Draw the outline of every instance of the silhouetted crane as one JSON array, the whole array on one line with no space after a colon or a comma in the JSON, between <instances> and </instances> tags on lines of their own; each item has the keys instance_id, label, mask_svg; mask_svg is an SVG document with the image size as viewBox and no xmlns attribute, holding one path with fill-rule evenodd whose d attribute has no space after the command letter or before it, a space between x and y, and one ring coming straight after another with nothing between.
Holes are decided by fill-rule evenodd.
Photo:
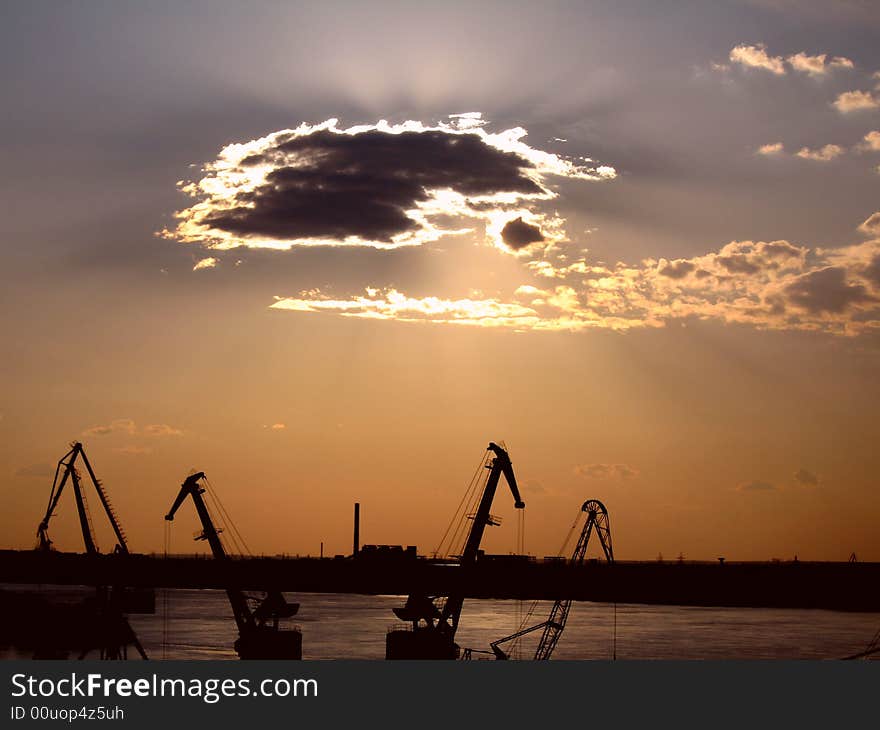
<instances>
[{"instance_id":1,"label":"silhouetted crane","mask_svg":"<svg viewBox=\"0 0 880 730\"><path fill-rule=\"evenodd\" d=\"M128 645L133 645L143 659L147 656L125 614L127 612L154 613L154 591L150 589L131 590L120 586L97 586L95 596L83 614L88 617L85 625L76 628L82 648L81 659L94 649L98 649L101 659L126 659ZM50 520L54 514L65 486L69 480L73 492L86 554L93 557L99 554L87 500L76 464L78 458L83 463L117 540L113 554L128 555L129 551L125 535L102 483L96 476L81 442L72 442L70 450L58 461L46 512L38 527L38 550L49 551L53 549L48 532Z\"/></svg>"},{"instance_id":2,"label":"silhouetted crane","mask_svg":"<svg viewBox=\"0 0 880 730\"><path fill-rule=\"evenodd\" d=\"M405 606L394 609L395 616L411 624L411 628L391 630L386 637L386 659L458 659L459 647L454 640L465 596L459 590L450 594L440 608L434 603L437 598L420 594L409 595ZM473 521L465 546L459 560L460 569L466 571L472 568L476 562L482 537L487 526L499 524L499 520L491 515L490 511L500 477L504 475L513 496L515 509L523 509L525 505L520 496L509 455L505 449L494 443L490 443L487 449L495 455L485 466L489 473L476 513L470 517Z\"/></svg>"},{"instance_id":3,"label":"silhouetted crane","mask_svg":"<svg viewBox=\"0 0 880 730\"><path fill-rule=\"evenodd\" d=\"M572 602L572 599L559 599L554 603L547 620L492 642L490 646L497 659L505 660L510 657L502 650L500 645L519 638L535 631L544 629L534 655L534 660L549 660L565 627ZM573 566L583 564L590 538L594 531L598 538L608 563L614 563L609 517L606 507L598 500L588 500L581 506L581 511L587 514L587 518L569 564Z\"/></svg>"},{"instance_id":4,"label":"silhouetted crane","mask_svg":"<svg viewBox=\"0 0 880 730\"><path fill-rule=\"evenodd\" d=\"M302 636L298 629L282 630L279 626L279 619L294 616L299 608L299 603L287 603L280 591L269 591L263 599L248 596L236 587L230 586L226 590L239 634L233 647L241 659L302 659ZM220 530L215 526L202 495L206 490L198 483L206 477L202 471L189 476L183 483L180 490L165 519L171 521L187 496L191 497L203 529L194 539L207 541L216 560L225 561L230 560L219 536ZM256 603L256 607L252 611L248 602Z\"/></svg>"}]
</instances>

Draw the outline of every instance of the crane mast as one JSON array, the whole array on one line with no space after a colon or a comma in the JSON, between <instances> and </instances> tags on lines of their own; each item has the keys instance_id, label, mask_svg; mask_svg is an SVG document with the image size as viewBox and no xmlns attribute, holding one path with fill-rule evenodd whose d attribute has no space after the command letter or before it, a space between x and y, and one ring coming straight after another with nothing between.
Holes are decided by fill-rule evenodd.
<instances>
[{"instance_id":1,"label":"crane mast","mask_svg":"<svg viewBox=\"0 0 880 730\"><path fill-rule=\"evenodd\" d=\"M507 451L493 442L487 448L496 455L490 467L490 473L476 513L473 519L473 524L460 559L460 565L466 569L472 567L476 562L483 535L487 526L497 524L493 519L490 511L501 475L504 475L514 499L516 509L523 509L526 505L521 499L510 459ZM457 629L464 600L464 596L460 592L449 595L440 618L440 625L454 636Z\"/></svg>"},{"instance_id":2,"label":"crane mast","mask_svg":"<svg viewBox=\"0 0 880 730\"><path fill-rule=\"evenodd\" d=\"M405 605L393 610L397 618L412 624L406 629L396 629L389 632L386 638L386 659L454 659L458 657L459 647L454 641L465 597L460 588L448 595L442 609L438 609L432 597L421 594L413 594L409 596ZM487 466L489 474L462 553L459 559L460 570L469 572L477 562L481 542L487 526L500 524L489 512L501 477L505 477L514 499L515 509L523 509L526 505L521 499L509 455L505 449L493 442L486 449L495 455Z\"/></svg>"},{"instance_id":3,"label":"crane mast","mask_svg":"<svg viewBox=\"0 0 880 730\"><path fill-rule=\"evenodd\" d=\"M230 586L225 589L240 636L235 643L235 650L242 659L301 659L301 634L298 629L286 630L279 629L278 619L295 615L299 607L298 603L288 603L279 591L269 591L264 599L256 600L258 606L252 611L249 605L249 597L237 587ZM220 538L220 530L215 525L202 495L206 491L199 481L206 479L204 472L198 472L187 477L164 520L173 521L176 513L188 496L192 499L203 530L194 539L207 541L215 559L224 562L231 561Z\"/></svg>"}]
</instances>

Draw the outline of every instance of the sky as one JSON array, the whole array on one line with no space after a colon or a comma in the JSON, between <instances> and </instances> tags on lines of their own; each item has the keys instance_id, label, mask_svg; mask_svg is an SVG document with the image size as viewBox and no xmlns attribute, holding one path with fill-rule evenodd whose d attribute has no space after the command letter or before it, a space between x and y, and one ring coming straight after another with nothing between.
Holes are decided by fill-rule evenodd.
<instances>
[{"instance_id":1,"label":"sky","mask_svg":"<svg viewBox=\"0 0 880 730\"><path fill-rule=\"evenodd\" d=\"M163 516L190 471L205 471L254 554L350 553L352 503L361 502L362 542L436 548L490 440L507 444L526 506L524 545L533 556L556 555L585 499L599 499L608 507L617 559L716 559L880 560L878 431L880 330L880 12L874 3L771 0L655 3L626 1L529 3L32 2L5 7L0 42L3 111L0 115L0 324L0 466L3 500L0 548L33 547L58 459L79 439L117 509L133 552L164 550ZM519 539L512 498L502 487L492 509L507 520L484 538L488 552L511 552ZM73 499L65 493L49 530L59 550L80 550ZM194 552L195 516L184 508L171 537L173 552ZM113 545L91 499L100 548Z\"/></svg>"}]
</instances>

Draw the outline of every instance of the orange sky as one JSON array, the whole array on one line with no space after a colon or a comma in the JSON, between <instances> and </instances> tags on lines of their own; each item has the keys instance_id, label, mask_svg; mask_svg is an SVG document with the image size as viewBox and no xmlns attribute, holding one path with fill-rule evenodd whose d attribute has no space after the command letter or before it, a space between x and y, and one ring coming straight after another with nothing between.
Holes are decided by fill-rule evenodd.
<instances>
[{"instance_id":1,"label":"orange sky","mask_svg":"<svg viewBox=\"0 0 880 730\"><path fill-rule=\"evenodd\" d=\"M169 9L165 14L121 6L99 14L21 6L0 33L13 102L0 120L3 153L0 399L1 548L31 548L48 497L55 463L79 438L110 494L135 552L162 551L165 512L190 469L206 471L254 553L327 554L350 552L352 503L362 503L362 542L436 547L490 439L507 443L526 504L526 550L536 556L555 555L584 499L598 498L608 506L618 559L686 558L880 560L877 423L880 406L880 102L877 18L853 5L832 15L754 1L668 10L629 2L548 9L488 3L479 18L461 8L311 9L307 24L294 6ZM511 498L502 488L493 511L510 519L487 534L485 549L509 553L517 541ZM50 531L60 549L80 550L72 495L66 494ZM185 507L175 525L173 551L190 552L195 516ZM112 548L106 529L99 527L99 545Z\"/></svg>"}]
</instances>

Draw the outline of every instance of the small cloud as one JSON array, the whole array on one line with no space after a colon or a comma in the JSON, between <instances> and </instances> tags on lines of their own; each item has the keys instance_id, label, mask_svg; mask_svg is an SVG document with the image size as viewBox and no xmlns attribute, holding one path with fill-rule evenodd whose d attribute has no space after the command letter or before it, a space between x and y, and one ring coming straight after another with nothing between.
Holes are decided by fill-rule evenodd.
<instances>
[{"instance_id":1,"label":"small cloud","mask_svg":"<svg viewBox=\"0 0 880 730\"><path fill-rule=\"evenodd\" d=\"M774 143L769 143L761 146L756 150L756 154L767 156L780 155L784 150L784 146L782 142L778 142Z\"/></svg>"},{"instance_id":2,"label":"small cloud","mask_svg":"<svg viewBox=\"0 0 880 730\"><path fill-rule=\"evenodd\" d=\"M539 227L524 222L522 216L518 218L508 221L501 230L501 236L504 243L510 248L514 250L520 250L528 246L533 243L543 242L545 239Z\"/></svg>"},{"instance_id":3,"label":"small cloud","mask_svg":"<svg viewBox=\"0 0 880 730\"><path fill-rule=\"evenodd\" d=\"M82 436L104 436L114 434L119 434L134 435L138 433L138 429L135 423L132 419L117 419L106 425L97 425L83 431ZM142 435L151 436L173 436L182 435L183 431L166 424L152 424L144 427L141 431Z\"/></svg>"},{"instance_id":4,"label":"small cloud","mask_svg":"<svg viewBox=\"0 0 880 730\"><path fill-rule=\"evenodd\" d=\"M686 260L667 261L662 258L658 269L658 273L663 276L676 280L682 279L692 272L696 267L693 262Z\"/></svg>"},{"instance_id":5,"label":"small cloud","mask_svg":"<svg viewBox=\"0 0 880 730\"><path fill-rule=\"evenodd\" d=\"M91 436L103 436L117 433L134 434L136 430L135 422L130 419L117 419L106 425L100 425L94 426L83 431L81 435L86 437Z\"/></svg>"},{"instance_id":6,"label":"small cloud","mask_svg":"<svg viewBox=\"0 0 880 730\"><path fill-rule=\"evenodd\" d=\"M819 479L817 475L803 468L801 468L793 475L796 482L803 486L817 486L819 483Z\"/></svg>"},{"instance_id":7,"label":"small cloud","mask_svg":"<svg viewBox=\"0 0 880 730\"><path fill-rule=\"evenodd\" d=\"M810 55L802 52L790 56L786 59L794 70L810 74L812 76L822 76L834 69L852 69L854 65L853 61L844 57L834 57L829 61L826 62L827 54Z\"/></svg>"},{"instance_id":8,"label":"small cloud","mask_svg":"<svg viewBox=\"0 0 880 730\"><path fill-rule=\"evenodd\" d=\"M765 44L749 45L742 44L735 47L730 51L729 58L731 62L740 64L746 67L763 69L777 75L784 75L786 71L784 66L782 57L775 57L768 55Z\"/></svg>"},{"instance_id":9,"label":"small cloud","mask_svg":"<svg viewBox=\"0 0 880 730\"><path fill-rule=\"evenodd\" d=\"M736 491L757 492L776 491L776 487L772 484L768 482L759 480L751 480L753 481L744 482L737 485Z\"/></svg>"},{"instance_id":10,"label":"small cloud","mask_svg":"<svg viewBox=\"0 0 880 730\"><path fill-rule=\"evenodd\" d=\"M128 445L115 449L116 452L125 455L132 456L147 455L152 453L152 448L148 447L141 447L132 445Z\"/></svg>"},{"instance_id":11,"label":"small cloud","mask_svg":"<svg viewBox=\"0 0 880 730\"><path fill-rule=\"evenodd\" d=\"M214 257L206 257L201 259L194 265L192 270L195 271L207 269L216 267L220 261Z\"/></svg>"},{"instance_id":12,"label":"small cloud","mask_svg":"<svg viewBox=\"0 0 880 730\"><path fill-rule=\"evenodd\" d=\"M840 156L844 151L842 147L834 144L827 144L821 148L815 149L810 149L806 147L801 148L796 154L800 158L818 161L830 161Z\"/></svg>"},{"instance_id":13,"label":"small cloud","mask_svg":"<svg viewBox=\"0 0 880 730\"><path fill-rule=\"evenodd\" d=\"M286 429L286 424L279 422L270 425L265 423L262 428L275 431L278 431Z\"/></svg>"},{"instance_id":14,"label":"small cloud","mask_svg":"<svg viewBox=\"0 0 880 730\"><path fill-rule=\"evenodd\" d=\"M14 472L14 477L29 478L51 478L54 472L52 465L46 464L34 464L25 467L21 467Z\"/></svg>"},{"instance_id":15,"label":"small cloud","mask_svg":"<svg viewBox=\"0 0 880 730\"><path fill-rule=\"evenodd\" d=\"M863 233L870 236L880 236L880 211L877 211L867 218L863 223L858 226L858 230Z\"/></svg>"},{"instance_id":16,"label":"small cloud","mask_svg":"<svg viewBox=\"0 0 880 730\"><path fill-rule=\"evenodd\" d=\"M880 130L869 131L864 137L861 147L864 151L880 152Z\"/></svg>"},{"instance_id":17,"label":"small cloud","mask_svg":"<svg viewBox=\"0 0 880 730\"><path fill-rule=\"evenodd\" d=\"M880 108L880 101L869 92L859 90L855 90L841 93L833 103L834 107L841 113L849 113L857 111Z\"/></svg>"},{"instance_id":18,"label":"small cloud","mask_svg":"<svg viewBox=\"0 0 880 730\"><path fill-rule=\"evenodd\" d=\"M577 465L572 469L575 475L591 479L610 480L626 480L636 478L639 474L639 470L627 464L595 463L589 464Z\"/></svg>"},{"instance_id":19,"label":"small cloud","mask_svg":"<svg viewBox=\"0 0 880 730\"><path fill-rule=\"evenodd\" d=\"M162 437L163 436L178 436L183 434L183 431L166 424L152 424L144 427L143 432L145 435Z\"/></svg>"},{"instance_id":20,"label":"small cloud","mask_svg":"<svg viewBox=\"0 0 880 730\"><path fill-rule=\"evenodd\" d=\"M548 490L544 487L542 483L536 480L532 479L525 482L524 487L524 494L547 494Z\"/></svg>"}]
</instances>

